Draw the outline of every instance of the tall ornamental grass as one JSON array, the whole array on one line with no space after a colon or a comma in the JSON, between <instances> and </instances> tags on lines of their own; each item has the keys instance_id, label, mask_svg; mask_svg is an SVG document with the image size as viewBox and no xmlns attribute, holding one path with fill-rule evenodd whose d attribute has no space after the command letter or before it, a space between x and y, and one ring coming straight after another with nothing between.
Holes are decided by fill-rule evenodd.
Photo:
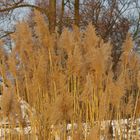
<instances>
[{"instance_id":1,"label":"tall ornamental grass","mask_svg":"<svg viewBox=\"0 0 140 140\"><path fill-rule=\"evenodd\" d=\"M134 45L131 36L128 34L122 48L120 58L115 70L111 67L114 65L112 53L113 46L108 42L104 42L101 37L96 35L95 28L90 24L83 32L76 27L71 30L65 28L60 36L58 33L50 34L46 22L40 14L36 12L33 18L35 26L31 27L25 21L21 22L16 25L16 32L11 36L13 43L13 49L9 54L3 47L2 49L3 43L1 43L0 54L0 74L4 83L2 86L1 113L0 115L1 119L8 118L9 126L1 125L1 129L5 130L3 138L6 140L54 140L58 137L62 140L67 140L68 136L73 140L99 140L103 136L107 140L112 140L113 134L114 132L116 139L123 139L123 132L118 133L118 130L112 130L111 121L131 118L132 121L139 117L140 113L139 89L140 87L140 60L138 55L133 50ZM25 100L34 111L29 111L25 113L28 115L28 120L21 115L20 100ZM129 135L129 131L126 131L126 139L136 140L139 136L137 132L135 136ZM24 130L27 125L28 121L31 128L31 133L25 134ZM102 129L102 122L106 121L110 120L110 121L105 129ZM14 131L15 127L19 127L22 131L18 133ZM133 123L131 123L127 130L133 129ZM7 127L12 131L6 132ZM68 125L72 126L68 131Z\"/></svg>"}]
</instances>

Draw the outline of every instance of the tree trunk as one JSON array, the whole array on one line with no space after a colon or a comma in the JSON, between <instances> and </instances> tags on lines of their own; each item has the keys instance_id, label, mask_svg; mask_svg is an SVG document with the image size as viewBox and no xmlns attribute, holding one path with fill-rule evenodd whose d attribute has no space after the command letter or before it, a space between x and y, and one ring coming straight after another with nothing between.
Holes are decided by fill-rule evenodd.
<instances>
[{"instance_id":1,"label":"tree trunk","mask_svg":"<svg viewBox=\"0 0 140 140\"><path fill-rule=\"evenodd\" d=\"M79 26L79 20L80 22L79 13L79 0L75 0L75 7L74 5L75 10L74 15L75 13L74 17L75 21L75 25Z\"/></svg>"},{"instance_id":2,"label":"tree trunk","mask_svg":"<svg viewBox=\"0 0 140 140\"><path fill-rule=\"evenodd\" d=\"M49 29L51 33L55 32L56 20L56 0L49 0Z\"/></svg>"},{"instance_id":3,"label":"tree trunk","mask_svg":"<svg viewBox=\"0 0 140 140\"><path fill-rule=\"evenodd\" d=\"M62 0L61 7L61 13L60 17L59 30L60 35L62 33L63 23L64 10L66 9L64 9L65 5L64 0Z\"/></svg>"}]
</instances>

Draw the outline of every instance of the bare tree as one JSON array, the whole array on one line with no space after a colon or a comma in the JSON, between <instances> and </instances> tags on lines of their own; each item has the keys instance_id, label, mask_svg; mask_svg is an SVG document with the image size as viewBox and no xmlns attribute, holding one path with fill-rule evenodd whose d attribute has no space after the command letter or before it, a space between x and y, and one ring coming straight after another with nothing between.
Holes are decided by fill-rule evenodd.
<instances>
[{"instance_id":1,"label":"bare tree","mask_svg":"<svg viewBox=\"0 0 140 140\"><path fill-rule=\"evenodd\" d=\"M133 34L133 38L138 42L140 25L139 18L140 13L139 4L138 0L76 0L72 1L68 0L60 0L62 1L50 0L43 1L36 0L36 3L28 3L23 0L4 0L0 1L0 14L6 16L4 15L9 15L10 13L16 9L21 8L27 7L31 9L35 9L39 11L45 15L48 19L50 32L54 32L57 25L59 29L59 33L61 33L62 29L64 26L71 27L72 24L76 24L78 26L83 27L87 26L89 22L92 22L96 29L98 35L100 35L105 41L110 40L112 43L115 49L120 49L119 47L123 42L127 33L130 29ZM62 10L56 12L57 6L60 6L56 4L61 2L61 9ZM137 16L134 17L129 14L132 9ZM9 33L6 31L7 32L1 36L4 36Z\"/></svg>"}]
</instances>

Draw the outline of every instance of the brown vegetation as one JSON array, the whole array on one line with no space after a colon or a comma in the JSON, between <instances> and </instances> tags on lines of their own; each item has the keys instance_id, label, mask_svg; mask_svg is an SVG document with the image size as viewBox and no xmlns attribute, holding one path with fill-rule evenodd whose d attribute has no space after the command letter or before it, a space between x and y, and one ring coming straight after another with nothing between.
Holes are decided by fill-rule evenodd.
<instances>
[{"instance_id":1,"label":"brown vegetation","mask_svg":"<svg viewBox=\"0 0 140 140\"><path fill-rule=\"evenodd\" d=\"M37 11L34 19L36 23L34 30L31 30L26 22L22 22L17 25L16 33L12 37L14 43L14 47L11 53L8 53L2 49L0 53L0 73L5 83L8 84L10 92L2 94L7 94L3 100L4 104L2 110L5 115L9 116L10 112L16 111L16 109L13 110L11 104L15 103L14 98L15 96L17 103L20 98L25 100L35 111L34 117L30 115L30 123L32 130L32 139L36 139L37 136L39 140L53 140L57 133L61 138L62 140L66 140L67 136L71 135L73 140L83 139L92 140L93 138L98 139L100 135L105 135L108 140L113 136L109 125L105 132L101 130L101 121L106 120L118 120L124 118L133 118L137 112L135 105L139 106L139 99L138 95L140 86L139 85L139 80L140 62L139 57L136 53L132 51L133 43L129 34L128 33L127 38L123 45L123 51L121 55L115 71L112 70L113 63L112 56L112 46L109 42L105 43L101 38L102 37L96 35L94 27L90 24L83 33L75 26L72 31L65 29L60 36L56 34L50 34L47 26L42 16ZM89 132L84 132L83 123L87 123L90 127ZM72 124L72 128L70 132L67 131L67 124ZM75 123L77 124L77 128L73 128ZM20 139L20 136L13 138L16 139ZM12 83L9 77L12 77ZM20 121L22 124L21 116ZM1 115L3 118L3 113Z\"/></svg>"}]
</instances>

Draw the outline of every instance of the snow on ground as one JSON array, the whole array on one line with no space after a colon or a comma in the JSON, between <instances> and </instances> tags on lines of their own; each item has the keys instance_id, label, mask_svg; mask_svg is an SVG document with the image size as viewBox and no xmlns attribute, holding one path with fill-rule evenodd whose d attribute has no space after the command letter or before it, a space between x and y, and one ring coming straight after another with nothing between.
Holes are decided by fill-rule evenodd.
<instances>
[{"instance_id":1,"label":"snow on ground","mask_svg":"<svg viewBox=\"0 0 140 140\"><path fill-rule=\"evenodd\" d=\"M132 121L132 119L128 119L112 120L113 121L108 120L99 122L95 122L95 126L98 124L100 124L100 129L102 132L106 131L109 127L110 126L112 130L112 140L115 140L115 138L120 136L121 135L124 140L131 139L132 136L134 138L136 135L139 136L139 140L140 138L140 118L136 119L137 120ZM13 128L10 128L10 125L7 119L3 120L0 121L0 138L1 140L4 139L5 134L11 133L14 134L26 134L24 135L32 134L32 130L27 112L33 115L34 115L35 111L35 110L31 108L29 104L25 101L24 100L20 100L21 111L22 113L23 118L26 118L26 125L23 130L17 123L17 126ZM67 131L68 135L67 140L71 140L71 130L73 126L75 132L78 127L78 126L75 122L72 126L72 124L67 124ZM90 125L86 123L83 123L83 131L84 135L88 135L90 132ZM53 124L51 128L52 130L52 131L55 136L55 140L61 140L59 135L60 134L56 132L54 127ZM100 140L106 140L105 132L100 136ZM36 136L36 140L38 139ZM64 130L59 130L62 131Z\"/></svg>"},{"instance_id":2,"label":"snow on ground","mask_svg":"<svg viewBox=\"0 0 140 140\"><path fill-rule=\"evenodd\" d=\"M111 124L113 132L112 140L116 140L115 139L117 135L119 138L120 134L124 140L131 139L132 136L134 138L136 135L137 132L137 136L138 134L140 139L140 128L136 126L136 124L140 126L140 119L135 120L133 124L131 120L123 119L121 120L115 120L111 121L107 120L108 121L102 121L100 124L101 131L105 131L110 124ZM8 127L9 124L3 121L3 122L0 123L0 139L4 139L5 134L11 133L14 134L18 134L18 133L22 134L24 133L25 135L32 134L32 129L30 125L30 124L25 127L24 128L23 130L18 126L13 129ZM70 132L72 128L73 127L75 131L78 127L77 124L71 124L67 124L67 132L71 133ZM83 124L84 133L88 135L90 131L90 126L88 124L84 123ZM55 140L61 140L59 134L60 133L55 132ZM100 140L106 140L105 135L101 135L100 138ZM67 140L72 140L70 133L67 138ZM54 128L54 126L52 126L52 131ZM37 136L36 139L37 140Z\"/></svg>"}]
</instances>

